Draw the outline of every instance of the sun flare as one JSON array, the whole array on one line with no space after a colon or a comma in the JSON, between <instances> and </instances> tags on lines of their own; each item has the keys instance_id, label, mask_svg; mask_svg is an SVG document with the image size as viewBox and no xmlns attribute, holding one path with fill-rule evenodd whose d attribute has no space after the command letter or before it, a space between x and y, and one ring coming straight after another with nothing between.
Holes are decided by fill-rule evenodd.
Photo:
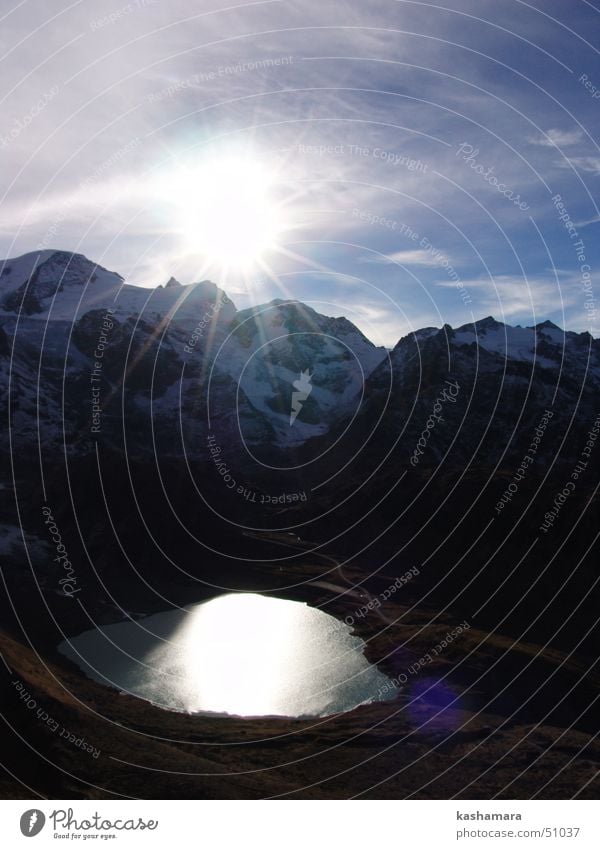
<instances>
[{"instance_id":1,"label":"sun flare","mask_svg":"<svg viewBox=\"0 0 600 849\"><path fill-rule=\"evenodd\" d=\"M249 272L263 261L268 253L278 248L278 238L285 228L283 207L275 198L275 174L258 161L248 156L224 155L207 158L197 165L184 167L164 180L163 190L176 210L174 225L183 236L188 250L202 256L207 265L227 271Z\"/></svg>"}]
</instances>

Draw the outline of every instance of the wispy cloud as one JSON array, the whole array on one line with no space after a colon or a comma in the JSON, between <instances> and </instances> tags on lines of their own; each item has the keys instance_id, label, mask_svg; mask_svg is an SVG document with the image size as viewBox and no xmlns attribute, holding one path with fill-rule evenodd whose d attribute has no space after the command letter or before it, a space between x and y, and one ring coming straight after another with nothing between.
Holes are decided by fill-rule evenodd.
<instances>
[{"instance_id":1,"label":"wispy cloud","mask_svg":"<svg viewBox=\"0 0 600 849\"><path fill-rule=\"evenodd\" d=\"M594 216L594 217L575 222L575 226L578 228L583 228L591 225L600 223L600 216Z\"/></svg>"},{"instance_id":2,"label":"wispy cloud","mask_svg":"<svg viewBox=\"0 0 600 849\"><path fill-rule=\"evenodd\" d=\"M409 266L419 266L431 268L435 268L439 267L448 261L448 257L440 252L432 252L431 250L419 249L403 250L394 252L390 254L380 255L369 254L361 258L363 262L394 264Z\"/></svg>"},{"instance_id":3,"label":"wispy cloud","mask_svg":"<svg viewBox=\"0 0 600 849\"><path fill-rule=\"evenodd\" d=\"M485 312L511 319L518 316L545 317L549 313L548 304L553 304L552 312L556 314L576 306L580 299L580 280L570 273L563 277L559 276L558 283L552 281L552 271L545 274L525 277L517 275L497 275L492 278L475 278L462 280L463 284L473 300L476 313ZM444 288L452 288L454 284L445 280L438 280L435 285Z\"/></svg>"},{"instance_id":4,"label":"wispy cloud","mask_svg":"<svg viewBox=\"0 0 600 849\"><path fill-rule=\"evenodd\" d=\"M532 136L527 140L532 144L547 147L563 147L578 144L582 139L583 135L583 131L578 128L570 130L550 129L546 131L545 135Z\"/></svg>"},{"instance_id":5,"label":"wispy cloud","mask_svg":"<svg viewBox=\"0 0 600 849\"><path fill-rule=\"evenodd\" d=\"M570 166L574 167L577 170L592 174L595 176L600 176L600 156L578 156L576 157L567 157L566 160L556 163L561 167L566 168Z\"/></svg>"}]
</instances>

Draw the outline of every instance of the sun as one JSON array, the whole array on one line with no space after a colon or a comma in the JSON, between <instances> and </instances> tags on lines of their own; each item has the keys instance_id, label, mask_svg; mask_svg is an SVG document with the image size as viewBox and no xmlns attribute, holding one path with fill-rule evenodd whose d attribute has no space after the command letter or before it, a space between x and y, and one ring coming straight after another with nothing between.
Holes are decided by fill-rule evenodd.
<instances>
[{"instance_id":1,"label":"sun","mask_svg":"<svg viewBox=\"0 0 600 849\"><path fill-rule=\"evenodd\" d=\"M163 181L163 190L174 209L176 220L171 223L183 237L188 251L201 255L205 263L222 271L248 272L265 261L267 255L279 246L279 238L286 226L283 205L275 198L276 174L255 158L247 154L206 156L200 162L182 167Z\"/></svg>"}]
</instances>

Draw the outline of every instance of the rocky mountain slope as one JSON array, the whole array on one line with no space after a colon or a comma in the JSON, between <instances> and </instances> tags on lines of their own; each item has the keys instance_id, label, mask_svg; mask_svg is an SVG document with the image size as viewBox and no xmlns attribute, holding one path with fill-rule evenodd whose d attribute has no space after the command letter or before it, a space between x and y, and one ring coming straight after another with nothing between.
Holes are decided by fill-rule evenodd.
<instances>
[{"instance_id":1,"label":"rocky mountain slope","mask_svg":"<svg viewBox=\"0 0 600 849\"><path fill-rule=\"evenodd\" d=\"M207 281L182 287L175 279L152 290L132 285L80 255L48 250L0 262L0 359L3 413L7 413L9 382L13 446L35 445L42 424L45 446L66 446L70 452L87 451L96 439L121 446L123 435L130 451L143 453L159 445L161 452L206 456L206 435L216 433L227 446L232 460L264 462L272 454L282 465L308 441L321 441L321 451L334 443L355 417L369 422L383 413L382 427L404 428L406 436L418 434L429 398L450 375L461 384L461 402L475 392L479 403L470 405L468 426L479 419L478 434L493 412L480 398L535 396L536 405L574 408L581 393L597 388L600 380L600 342L585 333L564 332L547 321L530 328L510 327L491 318L457 328L425 328L400 340L392 352L374 347L348 319L326 317L298 302L280 300L239 312L226 294ZM304 373L308 383L293 421L290 416L295 385ZM419 462L438 461L446 443L436 438ZM144 428L154 432L154 444L139 438ZM492 417L502 430L508 426L502 415Z\"/></svg>"},{"instance_id":2,"label":"rocky mountain slope","mask_svg":"<svg viewBox=\"0 0 600 849\"><path fill-rule=\"evenodd\" d=\"M149 425L149 415L158 434L167 434L162 449L180 451L179 412L190 442L185 448L195 456L205 444L208 429L218 427L224 438L265 448L297 444L328 431L331 425L351 411L365 379L387 354L375 347L345 318L328 318L301 304L278 300L254 310L238 311L226 294L207 281L182 287L173 277L163 288L147 289L126 284L119 275L109 272L78 254L44 251L0 263L0 337L4 386L11 382L11 417L15 446L36 442L40 414L44 418L45 444L67 444L72 451L89 451L91 437L102 435L107 442L116 440L124 417L133 430ZM294 383L305 369L309 372L311 392L294 424L289 423ZM130 449L143 451L150 446L133 438Z\"/></svg>"},{"instance_id":3,"label":"rocky mountain slope","mask_svg":"<svg viewBox=\"0 0 600 849\"><path fill-rule=\"evenodd\" d=\"M469 728L457 738L444 727L444 706L433 739L419 740L419 758L432 748L431 779L464 754L474 779L507 749L506 777L490 773L490 795L539 756L529 741L531 727L562 747L528 779L513 786L519 798L561 776L591 789L599 754L585 743L598 727L594 699L597 692L598 526L600 343L585 333L564 332L547 321L525 329L487 319L459 327L425 328L400 339L392 351L376 348L344 317L327 317L296 301L280 300L242 312L210 281L184 286L173 279L155 290L135 287L78 254L45 251L0 263L0 408L7 424L0 436L0 549L5 592L0 598L1 644L17 676L51 713L112 753L113 741L79 709L85 703L148 734L167 721L176 739L204 739L216 729L212 718L178 720L85 680L53 650L59 642L98 623L115 622L213 596L225 590L251 590L304 600L352 620L374 658L392 675L426 659L431 647L460 620L469 623L468 636L417 674L411 686L445 677L443 692L464 693L459 712ZM367 741L356 749L357 762L370 764L370 748L380 746L379 723L388 723L383 745L395 747L400 735L415 735L396 701L343 715L326 732L298 736L300 772L289 772L289 792L306 781L320 781L328 770L304 774L304 752L331 743L343 760L353 748L338 746L350 733ZM13 720L71 770L70 754L31 726L6 674L0 682ZM129 793L127 771L114 780L114 761L99 757L101 783L108 793ZM9 764L46 793L56 776L46 765L43 780L19 769L27 760L14 745ZM173 772L198 769L173 743L167 754ZM263 737L280 738L280 726L265 718L251 727ZM185 796L216 786L214 775L199 787L183 781L176 793ZM267 784L260 780L230 792L269 795ZM412 793L412 772L389 790L395 797ZM221 754L218 767L238 773L245 765ZM419 696L419 709L426 719L441 706ZM76 708L57 679L84 699ZM243 738L249 725L240 719L230 729ZM262 748L252 754L258 773L265 762ZM148 793L171 793L159 779ZM437 790L442 797L454 791L445 782ZM73 772L85 783L90 775L76 767ZM410 568L414 577L406 586L400 581ZM548 794L564 792L560 781Z\"/></svg>"},{"instance_id":4,"label":"rocky mountain slope","mask_svg":"<svg viewBox=\"0 0 600 849\"><path fill-rule=\"evenodd\" d=\"M432 541L430 515L447 550L460 550L491 517L490 546L496 526L502 542L503 524L526 510L542 545L551 531L567 532L578 510L582 526L593 521L598 463L600 342L586 333L565 332L547 321L532 327L512 327L489 318L459 327L425 328L400 339L392 351L376 347L344 317L327 317L298 302L280 300L239 312L226 293L207 281L185 286L174 280L151 290L132 285L82 256L59 251L44 251L0 263L0 405L8 423L0 444L7 498L13 473L20 486L40 474L43 496L54 479L69 489L74 504L86 505L97 463L108 462L111 473L94 499L116 498L123 516L148 496L146 507L165 528L172 513L171 541L178 539L188 510L195 529L189 533L201 542L213 534L219 552L247 529L277 529L334 543L353 552L384 545L394 553L410 538L410 550L421 559ZM95 516L84 510L83 524L98 534ZM15 519L13 514L4 537L15 540ZM554 502L573 476L574 491ZM24 529L36 538L36 519ZM142 514L140 533L145 534L149 523Z\"/></svg>"}]
</instances>

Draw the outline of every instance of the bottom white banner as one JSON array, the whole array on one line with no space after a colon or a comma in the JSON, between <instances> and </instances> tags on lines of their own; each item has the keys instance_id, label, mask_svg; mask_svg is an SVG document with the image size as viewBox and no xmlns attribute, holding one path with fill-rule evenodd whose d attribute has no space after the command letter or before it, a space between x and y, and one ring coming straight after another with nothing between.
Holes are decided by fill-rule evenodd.
<instances>
[{"instance_id":1,"label":"bottom white banner","mask_svg":"<svg viewBox=\"0 0 600 849\"><path fill-rule=\"evenodd\" d=\"M1 842L2 847L24 846L27 840L34 839L36 847L66 841L105 843L119 841L118 846L166 846L168 841L174 841L178 848L203 845L228 847L238 844L260 845L261 849L306 849L306 845L323 846L328 840L363 845L384 838L398 844L440 849L451 845L527 847L536 842L553 847L596 849L600 846L600 803L593 801L357 801L279 801L269 805L256 801L171 800L149 801L78 801L8 800L0 802Z\"/></svg>"}]
</instances>

